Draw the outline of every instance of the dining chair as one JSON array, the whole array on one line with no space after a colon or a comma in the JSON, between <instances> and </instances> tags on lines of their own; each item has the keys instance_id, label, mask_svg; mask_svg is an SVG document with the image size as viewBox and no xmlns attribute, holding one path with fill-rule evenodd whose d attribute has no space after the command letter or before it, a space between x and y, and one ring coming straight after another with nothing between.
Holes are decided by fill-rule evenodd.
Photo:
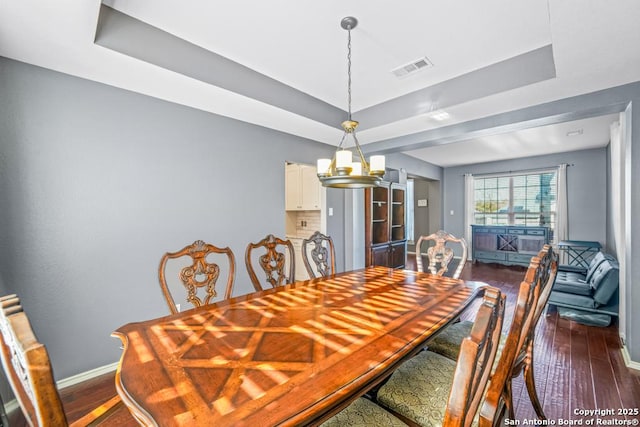
<instances>
[{"instance_id":1,"label":"dining chair","mask_svg":"<svg viewBox=\"0 0 640 427\"><path fill-rule=\"evenodd\" d=\"M512 391L512 379L524 370L525 381L531 402L539 419L546 420L544 413L536 392L533 374L533 340L538 319L545 306L557 270L558 254L552 251L550 246L546 253L544 248L540 253L540 262L533 281L528 281L526 276L521 284L515 311L510 329L499 360L487 391L480 413L479 426L484 427L496 427L504 424L505 419L515 419Z\"/></svg>"},{"instance_id":2,"label":"dining chair","mask_svg":"<svg viewBox=\"0 0 640 427\"><path fill-rule=\"evenodd\" d=\"M84 415L71 421L72 415L65 412L53 375L52 368L46 347L37 340L30 323L16 295L9 295L0 298L2 309L0 313L0 355L5 373L17 401L29 425L41 427L59 427L63 426L84 427L97 424L120 410L127 411L118 394Z\"/></svg>"},{"instance_id":3,"label":"dining chair","mask_svg":"<svg viewBox=\"0 0 640 427\"><path fill-rule=\"evenodd\" d=\"M335 251L332 238L317 231L311 235L309 239L303 239L302 244L302 258L310 278L325 277L336 273L335 264ZM312 265L309 258L311 258Z\"/></svg>"},{"instance_id":4,"label":"dining chair","mask_svg":"<svg viewBox=\"0 0 640 427\"><path fill-rule=\"evenodd\" d=\"M186 291L186 301L194 307L205 305L212 303L216 297L221 296L220 300L230 298L235 277L235 256L229 247L221 248L198 240L176 252L166 252L161 259L158 272L161 289L172 314L179 312L181 307L174 299L172 291L178 292L180 287ZM227 279L223 289L215 289L222 270ZM178 280L167 281L170 272L176 273L169 276Z\"/></svg>"},{"instance_id":5,"label":"dining chair","mask_svg":"<svg viewBox=\"0 0 640 427\"><path fill-rule=\"evenodd\" d=\"M534 366L534 340L536 327L540 317L546 306L556 275L558 267L558 255L550 245L545 245L538 255L533 257L520 286L520 291L516 305L513 322L508 334L502 337L499 353L502 353L507 346L515 346L517 351L515 356L509 365L511 374L504 386L504 406L507 410L510 419L515 419L511 389L511 380L523 373L528 394L538 418L542 420L546 419L543 409L536 391L533 366ZM429 344L429 351L435 352L454 360L459 356L461 339L470 332L473 323L469 321L462 321L448 327ZM518 341L509 343L509 336L516 333L511 330L518 331ZM520 320L521 326L517 325L516 320L519 316L524 318ZM525 285L527 289L527 297L522 295Z\"/></svg>"},{"instance_id":6,"label":"dining chair","mask_svg":"<svg viewBox=\"0 0 640 427\"><path fill-rule=\"evenodd\" d=\"M559 254L552 249L551 245L545 245L538 255L540 261L538 270L536 272L536 280L539 284L537 299L533 316L530 324L525 332L521 348L516 357L516 362L513 367L511 375L513 379L523 372L524 378L530 400L539 419L545 420L546 418L535 387L534 368L534 347L535 331L542 313L545 311L557 274L559 262ZM511 394L507 395L509 407L509 415L512 420L515 417Z\"/></svg>"},{"instance_id":7,"label":"dining chair","mask_svg":"<svg viewBox=\"0 0 640 427\"><path fill-rule=\"evenodd\" d=\"M468 246L464 238L458 238L442 230L440 230L435 233L425 236L420 236L416 244L416 262L418 271L424 272L421 248L423 243L433 242L434 244L428 247L427 252L428 263L427 268L432 274L443 275L448 271L448 267L451 261L454 257L454 250L447 246L447 243L456 243L460 245L462 252L461 259L451 277L458 279L466 263L468 252Z\"/></svg>"},{"instance_id":8,"label":"dining chair","mask_svg":"<svg viewBox=\"0 0 640 427\"><path fill-rule=\"evenodd\" d=\"M264 239L256 243L249 243L246 249L245 258L245 262L248 273L256 291L263 291L263 284L273 287L281 286L295 281L295 261L293 245L289 239L281 239L269 233ZM255 262L260 269L265 275L264 282L259 279L254 268ZM254 253L255 250L263 251L262 255Z\"/></svg>"},{"instance_id":9,"label":"dining chair","mask_svg":"<svg viewBox=\"0 0 640 427\"><path fill-rule=\"evenodd\" d=\"M423 351L405 362L396 369L384 385L377 391L377 404L362 397L323 424L324 427L349 426L441 425L451 427L470 426L479 407L488 382L496 354L504 316L505 296L497 288L489 287L485 291L471 334L463 340L460 356L457 362L435 353Z\"/></svg>"}]
</instances>

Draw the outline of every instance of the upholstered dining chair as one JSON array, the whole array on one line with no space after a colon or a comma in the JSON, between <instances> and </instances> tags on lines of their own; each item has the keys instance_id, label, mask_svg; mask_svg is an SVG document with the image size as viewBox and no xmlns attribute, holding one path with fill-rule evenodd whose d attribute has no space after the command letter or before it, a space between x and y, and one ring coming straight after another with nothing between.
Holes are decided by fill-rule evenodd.
<instances>
[{"instance_id":1,"label":"upholstered dining chair","mask_svg":"<svg viewBox=\"0 0 640 427\"><path fill-rule=\"evenodd\" d=\"M450 427L470 426L479 407L488 382L496 354L504 316L505 297L497 288L486 288L471 334L465 338L457 363L441 355L424 350L405 362L391 375L389 379L377 392L377 404L363 397L358 399L345 409L324 423L322 427L345 426L362 426L439 425Z\"/></svg>"},{"instance_id":2,"label":"upholstered dining chair","mask_svg":"<svg viewBox=\"0 0 640 427\"><path fill-rule=\"evenodd\" d=\"M508 365L502 359L497 366L508 366L510 374L503 385L503 395L499 403L500 410L506 410L510 419L515 419L511 390L511 380L523 372L528 394L538 418L542 420L546 419L544 412L536 391L533 366L534 362L534 344L535 330L540 317L546 306L556 275L558 267L558 255L550 245L545 245L536 257L533 257L520 288L519 294L511 327L508 334L501 339L501 351L508 346L516 347L516 353ZM429 344L429 351L436 352L454 360L458 357L461 340L471 331L472 321L462 321L448 327ZM511 335L517 335L518 339L515 343Z\"/></svg>"},{"instance_id":3,"label":"upholstered dining chair","mask_svg":"<svg viewBox=\"0 0 640 427\"><path fill-rule=\"evenodd\" d=\"M302 258L310 278L325 277L335 273L335 251L332 238L316 231L307 239L303 239L302 244Z\"/></svg>"},{"instance_id":4,"label":"upholstered dining chair","mask_svg":"<svg viewBox=\"0 0 640 427\"><path fill-rule=\"evenodd\" d=\"M442 230L440 230L435 233L425 236L420 236L416 244L416 263L418 271L424 272L421 247L423 243L432 242L435 244L427 249L427 253L428 263L427 268L432 274L443 275L448 271L448 267L451 261L454 257L454 250L446 246L447 243L456 243L461 246L462 256L455 270L451 276L456 279L459 278L467 259L468 251L468 247L465 239L456 237Z\"/></svg>"},{"instance_id":5,"label":"upholstered dining chair","mask_svg":"<svg viewBox=\"0 0 640 427\"><path fill-rule=\"evenodd\" d=\"M17 401L29 425L40 427L61 427L65 426L82 427L98 424L120 411L129 413L117 394L84 415L76 416L65 412L54 378L48 353L44 345L37 340L30 323L22 308L19 298L15 294L0 298L1 309L0 314L0 355L5 373Z\"/></svg>"},{"instance_id":6,"label":"upholstered dining chair","mask_svg":"<svg viewBox=\"0 0 640 427\"><path fill-rule=\"evenodd\" d=\"M231 298L235 275L235 256L229 247L221 248L205 242L198 240L176 252L166 252L161 259L158 272L161 289L171 312L175 314L180 311L181 306L177 304L173 296L172 289L177 293L180 287L186 292L186 301L194 307L210 304L219 296L219 300ZM222 270L227 279L220 289L215 289ZM172 270L177 280L168 280L170 270Z\"/></svg>"},{"instance_id":7,"label":"upholstered dining chair","mask_svg":"<svg viewBox=\"0 0 640 427\"><path fill-rule=\"evenodd\" d=\"M264 239L256 243L249 243L246 249L245 256L245 262L247 270L254 287L258 291L264 290L263 284L271 287L275 287L294 282L295 280L295 259L293 246L290 240L286 239L281 239L269 233ZM256 271L261 271L264 276L264 282L258 278ZM260 269L254 268L254 264L256 264Z\"/></svg>"}]
</instances>

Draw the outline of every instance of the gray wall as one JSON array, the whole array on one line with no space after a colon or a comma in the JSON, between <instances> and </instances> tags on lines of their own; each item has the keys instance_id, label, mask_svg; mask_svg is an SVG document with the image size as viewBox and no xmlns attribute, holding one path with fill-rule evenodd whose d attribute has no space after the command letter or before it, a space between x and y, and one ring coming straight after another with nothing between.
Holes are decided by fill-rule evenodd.
<instances>
[{"instance_id":1,"label":"gray wall","mask_svg":"<svg viewBox=\"0 0 640 427\"><path fill-rule=\"evenodd\" d=\"M179 249L197 239L232 248L237 257L236 296L253 291L243 264L246 243L259 240L269 233L284 235L284 160L309 163L332 154L333 147L85 80L0 58L0 282L3 292L18 293L39 337L49 349L57 380L118 361L120 343L109 334L125 323L169 314L157 281L158 262L165 251ZM344 267L343 190L330 190L327 194L328 206L334 207L334 216L327 219L328 233L335 238L339 269Z\"/></svg>"},{"instance_id":2,"label":"gray wall","mask_svg":"<svg viewBox=\"0 0 640 427\"><path fill-rule=\"evenodd\" d=\"M442 222L442 206L441 187L442 183L439 181L431 181L429 184L429 193L430 197L429 202L429 207L430 225L429 234L436 232L440 229L443 229Z\"/></svg>"},{"instance_id":3,"label":"gray wall","mask_svg":"<svg viewBox=\"0 0 640 427\"><path fill-rule=\"evenodd\" d=\"M626 245L625 256L627 269L626 274L626 321L627 329L625 333L627 347L632 360L640 365L640 314L640 264L637 260L640 253L640 208L640 89L632 94L634 100L626 111L628 145L631 149L627 157L627 164L625 182L625 202L626 216L624 229L627 237L625 241Z\"/></svg>"},{"instance_id":4,"label":"gray wall","mask_svg":"<svg viewBox=\"0 0 640 427\"><path fill-rule=\"evenodd\" d=\"M555 167L562 163L571 164L567 169L567 179L569 238L573 240L583 240L598 241L605 247L607 243L606 235L607 229L607 211L606 207L607 193L607 159L606 148L596 149L511 160L447 168L444 172L443 198L444 228L455 235L464 235L464 173L481 174ZM453 210L454 214L449 213Z\"/></svg>"},{"instance_id":5,"label":"gray wall","mask_svg":"<svg viewBox=\"0 0 640 427\"><path fill-rule=\"evenodd\" d=\"M386 154L386 166L388 169L403 170L407 174L411 176L416 176L432 180L441 181L443 176L443 168L401 153L393 153L391 154ZM371 154L375 154L373 151Z\"/></svg>"},{"instance_id":6,"label":"gray wall","mask_svg":"<svg viewBox=\"0 0 640 427\"><path fill-rule=\"evenodd\" d=\"M414 179L414 239L416 243L420 235L430 235L430 205L434 203L429 193L430 182L422 179ZM429 205L425 207L418 206L418 199L426 199ZM414 252L416 249L414 244L408 244L407 247L408 252Z\"/></svg>"}]
</instances>

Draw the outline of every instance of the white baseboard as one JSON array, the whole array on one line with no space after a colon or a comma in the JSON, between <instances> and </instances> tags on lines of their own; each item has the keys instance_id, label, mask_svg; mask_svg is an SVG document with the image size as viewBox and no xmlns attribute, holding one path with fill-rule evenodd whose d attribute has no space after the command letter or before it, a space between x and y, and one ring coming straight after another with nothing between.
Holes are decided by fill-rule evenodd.
<instances>
[{"instance_id":1,"label":"white baseboard","mask_svg":"<svg viewBox=\"0 0 640 427\"><path fill-rule=\"evenodd\" d=\"M112 372L116 370L119 362L114 362L114 363L100 367L84 372L75 375L61 380L57 382L58 389L62 389L82 382L101 375Z\"/></svg>"},{"instance_id":2,"label":"white baseboard","mask_svg":"<svg viewBox=\"0 0 640 427\"><path fill-rule=\"evenodd\" d=\"M627 349L626 345L622 345L622 353L625 364L628 368L640 371L640 362L638 362L631 360L630 356Z\"/></svg>"},{"instance_id":3,"label":"white baseboard","mask_svg":"<svg viewBox=\"0 0 640 427\"><path fill-rule=\"evenodd\" d=\"M20 410L19 405L17 401L18 400L14 398L14 399L6 403L5 402L4 409L5 407L5 412L7 415L11 414L15 411L19 411Z\"/></svg>"},{"instance_id":4,"label":"white baseboard","mask_svg":"<svg viewBox=\"0 0 640 427\"><path fill-rule=\"evenodd\" d=\"M116 370L119 362L117 362L100 367L65 378L56 383L59 390L82 382ZM10 401L5 403L5 412L8 414L16 410L19 410L19 404L15 398Z\"/></svg>"}]
</instances>

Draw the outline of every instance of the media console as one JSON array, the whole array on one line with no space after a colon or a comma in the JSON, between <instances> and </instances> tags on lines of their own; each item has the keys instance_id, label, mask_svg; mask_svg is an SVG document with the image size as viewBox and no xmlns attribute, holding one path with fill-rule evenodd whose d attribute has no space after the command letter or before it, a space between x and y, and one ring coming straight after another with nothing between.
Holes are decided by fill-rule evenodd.
<instances>
[{"instance_id":1,"label":"media console","mask_svg":"<svg viewBox=\"0 0 640 427\"><path fill-rule=\"evenodd\" d=\"M498 263L509 265L517 265L528 266L532 256L537 255L544 245L549 242L549 228L542 226L500 226L472 225L472 256L474 261Z\"/></svg>"}]
</instances>

